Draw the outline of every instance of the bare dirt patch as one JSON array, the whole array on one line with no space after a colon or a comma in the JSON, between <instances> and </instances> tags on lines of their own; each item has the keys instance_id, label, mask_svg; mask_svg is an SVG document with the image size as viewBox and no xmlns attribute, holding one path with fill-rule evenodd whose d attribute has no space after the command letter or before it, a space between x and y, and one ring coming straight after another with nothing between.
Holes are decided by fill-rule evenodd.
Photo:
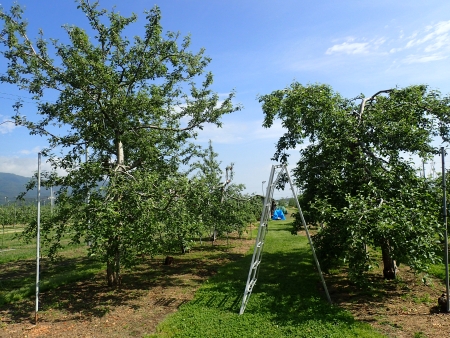
<instances>
[{"instance_id":1,"label":"bare dirt patch","mask_svg":"<svg viewBox=\"0 0 450 338\"><path fill-rule=\"evenodd\" d=\"M376 329L389 337L415 337L419 338L426 337L445 337L450 336L450 314L442 313L438 306L438 299L446 290L445 284L439 279L415 273L407 266L401 265L398 279L394 281L383 280L382 268L377 268L370 272L369 282L366 288L355 287L348 279L346 273L324 275L333 303L351 312L356 320L367 322ZM317 233L317 227L310 227L309 234L313 235ZM297 231L297 235L306 236L305 230Z\"/></svg>"},{"instance_id":2,"label":"bare dirt patch","mask_svg":"<svg viewBox=\"0 0 450 338\"><path fill-rule=\"evenodd\" d=\"M369 279L370 283L366 288L358 288L350 283L345 274L329 275L325 276L333 303L351 312L356 319L368 323L379 331L390 337L448 337L450 333L450 315L439 311L437 300L445 290L445 285L442 281L428 276L423 280L423 274L416 274L408 267L402 265L400 271L398 280L390 281L383 279L381 269L372 272Z\"/></svg>"},{"instance_id":3,"label":"bare dirt patch","mask_svg":"<svg viewBox=\"0 0 450 338\"><path fill-rule=\"evenodd\" d=\"M185 255L174 256L174 262L168 266L163 265L163 257L145 260L135 270L124 273L121 289L107 288L105 274L100 274L89 280L70 284L41 294L38 326L34 324L34 298L5 306L0 309L0 337L142 337L155 331L156 326L169 314L175 312L179 306L192 299L195 292L205 279L217 273L221 266L235 260L242 258L253 244L255 240L231 238L228 247L226 240L218 240L213 247L209 242Z\"/></svg>"}]
</instances>

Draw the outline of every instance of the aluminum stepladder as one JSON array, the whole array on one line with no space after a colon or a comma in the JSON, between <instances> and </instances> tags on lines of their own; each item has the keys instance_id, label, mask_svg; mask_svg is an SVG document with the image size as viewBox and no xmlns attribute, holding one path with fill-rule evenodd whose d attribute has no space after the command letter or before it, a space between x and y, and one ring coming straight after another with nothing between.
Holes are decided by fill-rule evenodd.
<instances>
[{"instance_id":1,"label":"aluminum stepladder","mask_svg":"<svg viewBox=\"0 0 450 338\"><path fill-rule=\"evenodd\" d=\"M273 165L271 171L268 183L261 216L260 223L256 240L253 254L246 285L239 314L243 314L253 289L258 278L265 239L268 229L268 223L271 217L271 209L273 193L283 172L286 174L289 183L298 208L299 213L311 248L318 272L321 278L322 284L326 294L329 303L332 303L315 251L302 211L292 182L288 171L286 165ZM280 169L275 180L274 179L277 168Z\"/></svg>"}]
</instances>

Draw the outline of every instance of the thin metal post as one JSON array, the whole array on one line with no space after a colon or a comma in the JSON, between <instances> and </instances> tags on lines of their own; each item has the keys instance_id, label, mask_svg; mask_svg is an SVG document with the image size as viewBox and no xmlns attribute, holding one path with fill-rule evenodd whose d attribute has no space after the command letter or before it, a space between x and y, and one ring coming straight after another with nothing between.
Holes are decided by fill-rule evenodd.
<instances>
[{"instance_id":1,"label":"thin metal post","mask_svg":"<svg viewBox=\"0 0 450 338\"><path fill-rule=\"evenodd\" d=\"M90 230L91 228L90 223L90 219L88 219L88 225L89 235L88 239L87 244L89 247L92 245L91 238ZM88 146L86 142L85 149L85 163L87 166L88 160ZM86 199L86 204L89 205L90 201L90 191L88 191Z\"/></svg>"},{"instance_id":2,"label":"thin metal post","mask_svg":"<svg viewBox=\"0 0 450 338\"><path fill-rule=\"evenodd\" d=\"M40 199L41 177L41 153L38 153L38 175L37 198L37 228L36 251L36 292L35 315L35 323L36 325L38 320L39 298L39 278L40 256Z\"/></svg>"},{"instance_id":3,"label":"thin metal post","mask_svg":"<svg viewBox=\"0 0 450 338\"><path fill-rule=\"evenodd\" d=\"M444 256L445 262L446 280L445 278L446 286L446 300L447 298L446 311L448 312L450 311L449 290L449 272L448 249L448 237L447 220L447 216L446 193L446 184L445 161L445 152L444 147L441 147L442 167L442 173L443 195L443 217L445 232L445 249Z\"/></svg>"},{"instance_id":4,"label":"thin metal post","mask_svg":"<svg viewBox=\"0 0 450 338\"><path fill-rule=\"evenodd\" d=\"M53 194L53 187L50 187L50 193L51 209L51 214L53 214L54 199Z\"/></svg>"}]
</instances>

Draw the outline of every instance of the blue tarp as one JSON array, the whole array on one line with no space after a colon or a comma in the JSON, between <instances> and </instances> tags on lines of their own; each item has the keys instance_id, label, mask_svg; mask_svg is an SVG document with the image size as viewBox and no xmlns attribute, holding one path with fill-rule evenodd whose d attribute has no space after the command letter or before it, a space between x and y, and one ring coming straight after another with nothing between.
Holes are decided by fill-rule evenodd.
<instances>
[{"instance_id":1,"label":"blue tarp","mask_svg":"<svg viewBox=\"0 0 450 338\"><path fill-rule=\"evenodd\" d=\"M284 220L286 219L284 214L282 210L278 209L274 212L272 219L275 220Z\"/></svg>"}]
</instances>

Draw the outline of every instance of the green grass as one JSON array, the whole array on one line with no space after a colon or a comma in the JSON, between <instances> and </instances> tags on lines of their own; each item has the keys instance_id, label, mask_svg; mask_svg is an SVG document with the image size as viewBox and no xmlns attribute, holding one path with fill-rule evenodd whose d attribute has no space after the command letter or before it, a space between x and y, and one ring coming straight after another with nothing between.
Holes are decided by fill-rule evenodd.
<instances>
[{"instance_id":1,"label":"green grass","mask_svg":"<svg viewBox=\"0 0 450 338\"><path fill-rule=\"evenodd\" d=\"M444 256L445 252L443 245L442 246L442 250L438 251L437 254L441 259L441 261L436 264L431 265L427 271L427 273L442 280L445 284L446 273L445 264L445 260Z\"/></svg>"},{"instance_id":2,"label":"green grass","mask_svg":"<svg viewBox=\"0 0 450 338\"><path fill-rule=\"evenodd\" d=\"M442 280L443 281L445 281L446 276L445 275L446 271L445 270L445 264L443 263L441 264L431 265L428 271L427 270L428 274L432 275Z\"/></svg>"},{"instance_id":3,"label":"green grass","mask_svg":"<svg viewBox=\"0 0 450 338\"><path fill-rule=\"evenodd\" d=\"M0 264L2 264L14 261L29 259L36 256L36 242L26 243L19 239L17 235L23 230L23 226L17 226L13 228L7 225L4 236L0 227Z\"/></svg>"},{"instance_id":4,"label":"green grass","mask_svg":"<svg viewBox=\"0 0 450 338\"><path fill-rule=\"evenodd\" d=\"M19 239L12 233L6 233L1 241L4 245L0 252L0 306L26 298L35 294L36 274L36 241L25 243ZM43 292L70 283L91 278L104 268L104 264L94 260L87 258L87 250L85 244L75 245L68 245L69 239L64 239L62 244L67 246L61 252L61 259L52 263L48 258L42 257L40 261L40 291ZM45 252L45 245L40 252Z\"/></svg>"},{"instance_id":5,"label":"green grass","mask_svg":"<svg viewBox=\"0 0 450 338\"><path fill-rule=\"evenodd\" d=\"M251 260L251 252L244 259L230 264L220 269L219 273L204 284L196 294L194 300L180 307L179 311L160 324L157 333L146 337L306 337L382 337L382 335L372 330L368 325L355 321L349 313L337 307L329 305L323 293L319 291L320 279L313 264L312 256L306 237L290 235L289 221L270 222L269 231L266 240L259 278L243 315L238 314Z\"/></svg>"}]
</instances>

